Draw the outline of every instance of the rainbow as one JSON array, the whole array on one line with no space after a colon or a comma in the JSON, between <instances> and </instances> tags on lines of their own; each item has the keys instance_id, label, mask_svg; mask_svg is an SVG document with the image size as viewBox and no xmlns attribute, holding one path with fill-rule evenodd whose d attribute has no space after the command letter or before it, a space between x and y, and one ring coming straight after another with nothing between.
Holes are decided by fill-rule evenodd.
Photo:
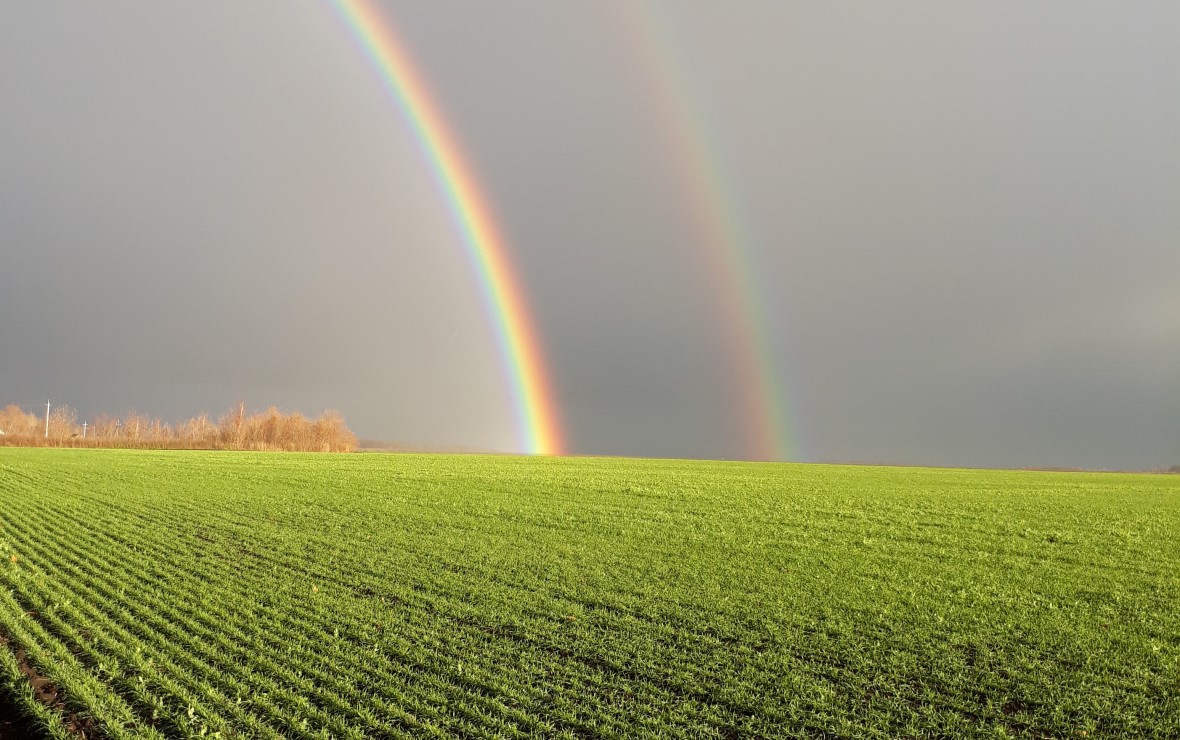
<instances>
[{"instance_id":1,"label":"rainbow","mask_svg":"<svg viewBox=\"0 0 1180 740\"><path fill-rule=\"evenodd\" d=\"M508 250L472 171L394 30L368 0L329 0L364 50L393 97L417 139L450 208L471 263L481 286L485 306L492 319L504 371L510 385L522 450L536 454L560 454L563 450L562 432L546 365L524 296L510 261Z\"/></svg>"},{"instance_id":2,"label":"rainbow","mask_svg":"<svg viewBox=\"0 0 1180 740\"><path fill-rule=\"evenodd\" d=\"M617 10L620 28L639 59L662 118L661 127L683 176L678 178L702 239L707 246L708 269L728 333L728 347L745 437L746 454L758 460L784 460L792 458L792 443L787 421L787 410L774 352L771 348L769 318L773 315L759 286L751 242L742 225L736 200L705 127L705 119L691 94L677 52L648 3L637 0L619 0L609 5Z\"/></svg>"}]
</instances>

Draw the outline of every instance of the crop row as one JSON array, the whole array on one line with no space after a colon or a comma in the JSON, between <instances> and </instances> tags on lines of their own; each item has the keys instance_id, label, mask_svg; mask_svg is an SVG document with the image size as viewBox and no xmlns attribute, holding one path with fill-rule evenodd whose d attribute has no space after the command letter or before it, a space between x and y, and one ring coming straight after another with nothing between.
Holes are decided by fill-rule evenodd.
<instances>
[{"instance_id":1,"label":"crop row","mask_svg":"<svg viewBox=\"0 0 1180 740\"><path fill-rule=\"evenodd\" d=\"M0 457L0 549L12 556L0 563L0 629L62 693L68 715L92 718L109 737L443 737L787 735L1062 734L1180 726L1173 690L1178 678L1176 492L1156 479L973 474L700 464L471 458L269 456L21 451L15 461ZM0 685L22 686L11 653L0 649ZM60 731L61 716L24 697L46 727Z\"/></svg>"},{"instance_id":2,"label":"crop row","mask_svg":"<svg viewBox=\"0 0 1180 740\"><path fill-rule=\"evenodd\" d=\"M553 734L556 726L523 710L549 699L549 691L514 692L503 674L531 674L538 682L574 691L582 703L587 696L619 694L634 702L677 700L643 681L621 681L600 661L570 654L541 635L489 636L477 623L464 621L462 607L444 592L394 591L385 598L402 606L401 614L382 609L333 610L327 623L315 586L259 609L256 595L273 590L275 570L264 557L234 562L235 589L218 588L227 573L225 559L177 557L173 549L127 536L136 531L162 531L175 524L165 512L150 518L122 511L127 527L122 533L89 532L82 516L47 499L35 518L14 523L6 532L13 545L36 563L36 576L13 578L15 599L4 605L11 611L34 612L44 629L17 634L22 643L67 645L77 655L67 662L73 671L86 667L125 701L82 699L113 735L142 730L142 717L170 718L167 733L195 734L205 730L298 733L322 731L341 736L357 736L375 729L432 729L479 734ZM567 714L565 722L584 731L621 733L625 728ZM311 574L288 562L284 576L302 581ZM368 581L373 589L398 580L395 573ZM249 632L235 626L236 616L249 613ZM52 677L66 683L76 680L75 672ZM162 581L184 584L184 588L154 585ZM461 615L436 614L449 606Z\"/></svg>"}]
</instances>

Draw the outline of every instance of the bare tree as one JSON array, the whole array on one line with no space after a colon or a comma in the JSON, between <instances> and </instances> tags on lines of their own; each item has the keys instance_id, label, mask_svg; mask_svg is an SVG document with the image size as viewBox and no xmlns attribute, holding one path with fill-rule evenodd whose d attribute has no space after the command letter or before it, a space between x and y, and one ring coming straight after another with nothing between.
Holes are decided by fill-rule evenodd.
<instances>
[{"instance_id":1,"label":"bare tree","mask_svg":"<svg viewBox=\"0 0 1180 740\"><path fill-rule=\"evenodd\" d=\"M48 438L59 445L64 443L80 433L77 427L77 414L75 410L67 405L57 405L50 413L48 424Z\"/></svg>"}]
</instances>

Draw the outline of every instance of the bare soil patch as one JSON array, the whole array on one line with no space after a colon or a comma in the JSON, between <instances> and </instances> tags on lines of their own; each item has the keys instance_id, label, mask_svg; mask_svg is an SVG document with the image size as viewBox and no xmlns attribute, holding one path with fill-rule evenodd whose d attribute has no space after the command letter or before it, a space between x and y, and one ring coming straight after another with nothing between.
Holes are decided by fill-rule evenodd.
<instances>
[{"instance_id":1,"label":"bare soil patch","mask_svg":"<svg viewBox=\"0 0 1180 740\"><path fill-rule=\"evenodd\" d=\"M16 709L5 697L0 697L0 717L5 717L0 720L0 740L40 740L39 736L35 734L16 720L8 718L17 716Z\"/></svg>"},{"instance_id":2,"label":"bare soil patch","mask_svg":"<svg viewBox=\"0 0 1180 740\"><path fill-rule=\"evenodd\" d=\"M80 738L93 738L99 736L95 720L88 718L82 718L68 711L57 686L48 678L39 672L28 659L24 650L13 644L4 633L0 631L0 650L10 650L18 660L19 669L31 686L38 701L63 716L66 729ZM27 721L22 720L12 699L0 692L0 740L33 740L44 736L31 730Z\"/></svg>"}]
</instances>

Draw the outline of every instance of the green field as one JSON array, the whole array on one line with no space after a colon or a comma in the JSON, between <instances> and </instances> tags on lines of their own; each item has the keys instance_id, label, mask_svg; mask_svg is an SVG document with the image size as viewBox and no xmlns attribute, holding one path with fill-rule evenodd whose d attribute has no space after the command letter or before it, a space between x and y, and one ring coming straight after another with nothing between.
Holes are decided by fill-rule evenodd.
<instances>
[{"instance_id":1,"label":"green field","mask_svg":"<svg viewBox=\"0 0 1180 740\"><path fill-rule=\"evenodd\" d=\"M2 449L0 458L0 690L44 732L68 737L66 725L107 737L663 736L667 737L1180 736L1180 476L1006 472L606 459ZM30 671L49 703L33 698Z\"/></svg>"}]
</instances>

